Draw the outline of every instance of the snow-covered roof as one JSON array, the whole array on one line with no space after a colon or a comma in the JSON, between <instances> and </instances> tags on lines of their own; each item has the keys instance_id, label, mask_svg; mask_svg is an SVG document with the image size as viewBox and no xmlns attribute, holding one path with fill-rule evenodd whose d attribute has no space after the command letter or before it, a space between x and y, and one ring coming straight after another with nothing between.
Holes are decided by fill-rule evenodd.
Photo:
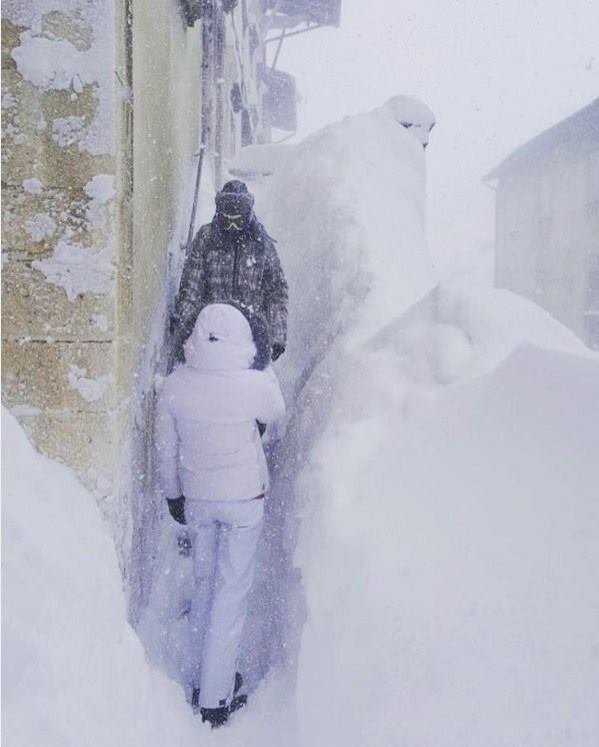
<instances>
[{"instance_id":1,"label":"snow-covered roof","mask_svg":"<svg viewBox=\"0 0 599 747\"><path fill-rule=\"evenodd\" d=\"M599 96L587 106L571 115L527 142L518 148L485 176L485 181L503 177L514 168L527 161L541 157L564 143L584 139L592 135L599 139Z\"/></svg>"}]
</instances>

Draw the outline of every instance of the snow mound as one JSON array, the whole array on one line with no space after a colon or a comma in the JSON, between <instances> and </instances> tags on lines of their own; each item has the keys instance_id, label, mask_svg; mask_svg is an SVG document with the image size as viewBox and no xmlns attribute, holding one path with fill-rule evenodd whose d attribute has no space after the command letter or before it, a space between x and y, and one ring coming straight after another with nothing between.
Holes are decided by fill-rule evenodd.
<instances>
[{"instance_id":1,"label":"snow mound","mask_svg":"<svg viewBox=\"0 0 599 747\"><path fill-rule=\"evenodd\" d=\"M384 105L393 115L396 121L405 128L410 130L410 134L417 138L425 148L428 145L430 133L435 125L435 118L433 112L422 102L415 98L407 96L394 96Z\"/></svg>"},{"instance_id":2,"label":"snow mound","mask_svg":"<svg viewBox=\"0 0 599 747\"><path fill-rule=\"evenodd\" d=\"M388 104L375 111L330 126L272 160L273 176L255 181L258 211L276 238L290 282L290 330L288 352L278 365L296 409L289 423L273 497L292 512L286 539L294 537L293 521L300 519L295 564L301 570L307 615L299 647L288 655L298 660L296 692L300 745L461 747L465 744L592 747L599 737L595 695L599 688L599 517L595 495L599 477L599 360L574 335L533 304L505 291L437 286L424 238L424 150Z\"/></svg>"},{"instance_id":3,"label":"snow mound","mask_svg":"<svg viewBox=\"0 0 599 747\"><path fill-rule=\"evenodd\" d=\"M136 745L195 744L202 729L192 718L175 685L147 665L140 642L126 621L127 612L115 550L92 497L65 467L42 456L35 451L12 415L2 412L3 459L2 487L3 501L3 651L2 662L3 690L3 735L13 747L81 745Z\"/></svg>"},{"instance_id":4,"label":"snow mound","mask_svg":"<svg viewBox=\"0 0 599 747\"><path fill-rule=\"evenodd\" d=\"M522 346L494 372L427 397L392 353L380 354L347 375L350 381L332 386L332 415L308 454L298 484L304 508L297 562L302 569L309 613L300 650L298 689L299 722L310 725L301 744L400 745L526 744L530 747L569 744L592 747L599 734L595 695L599 688L599 515L597 508L599 421L599 363L593 359Z\"/></svg>"},{"instance_id":5,"label":"snow mound","mask_svg":"<svg viewBox=\"0 0 599 747\"><path fill-rule=\"evenodd\" d=\"M424 152L420 140L398 122L393 99L377 110L330 125L297 145L274 151L271 161L275 173L266 185L256 185L258 210L273 236L278 240L286 271L292 283L289 351L303 350L346 330L353 330L353 344L363 340L400 315L434 288L437 282L425 243L425 183ZM255 152L258 170L267 160L262 149ZM242 151L243 165L249 171L250 154Z\"/></svg>"},{"instance_id":6,"label":"snow mound","mask_svg":"<svg viewBox=\"0 0 599 747\"><path fill-rule=\"evenodd\" d=\"M464 330L476 350L476 359L473 363L473 372L480 374L493 370L521 344L530 342L541 348L597 358L572 331L560 324L546 311L532 302L508 290L479 287L463 288L443 285L438 294L438 320L451 322Z\"/></svg>"}]
</instances>

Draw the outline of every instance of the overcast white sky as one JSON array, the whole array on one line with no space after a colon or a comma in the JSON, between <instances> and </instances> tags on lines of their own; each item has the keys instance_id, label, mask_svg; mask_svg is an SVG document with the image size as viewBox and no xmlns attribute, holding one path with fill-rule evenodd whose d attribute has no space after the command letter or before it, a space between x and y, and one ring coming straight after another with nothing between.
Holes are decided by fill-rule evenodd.
<instances>
[{"instance_id":1,"label":"overcast white sky","mask_svg":"<svg viewBox=\"0 0 599 747\"><path fill-rule=\"evenodd\" d=\"M286 41L277 67L295 75L300 93L299 137L347 115L372 109L399 92L420 97L434 110L438 121L427 150L429 241L436 255L446 255L493 241L493 192L481 183L483 175L516 147L599 96L599 2L593 0L481 0L342 0L342 17L339 29L321 29Z\"/></svg>"}]
</instances>

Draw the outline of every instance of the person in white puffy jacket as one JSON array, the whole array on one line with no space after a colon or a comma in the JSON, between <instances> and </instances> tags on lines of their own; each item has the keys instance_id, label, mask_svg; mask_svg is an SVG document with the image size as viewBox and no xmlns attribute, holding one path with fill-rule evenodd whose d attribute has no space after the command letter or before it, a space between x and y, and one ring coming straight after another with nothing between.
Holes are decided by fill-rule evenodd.
<instances>
[{"instance_id":1,"label":"person in white puffy jacket","mask_svg":"<svg viewBox=\"0 0 599 747\"><path fill-rule=\"evenodd\" d=\"M189 526L194 550L195 591L190 613L193 643L192 655L195 669L192 703L199 705L203 720L217 726L223 724L239 702L235 697L240 683L236 669L239 646L247 610L247 601L253 578L257 546L263 522L264 498L268 488L268 471L257 421L266 424L281 418L286 407L274 372L269 365L270 352L241 311L229 304L215 303L203 308L185 347L185 362L166 378L159 396L156 429L157 456L161 487L174 519Z\"/></svg>"}]
</instances>

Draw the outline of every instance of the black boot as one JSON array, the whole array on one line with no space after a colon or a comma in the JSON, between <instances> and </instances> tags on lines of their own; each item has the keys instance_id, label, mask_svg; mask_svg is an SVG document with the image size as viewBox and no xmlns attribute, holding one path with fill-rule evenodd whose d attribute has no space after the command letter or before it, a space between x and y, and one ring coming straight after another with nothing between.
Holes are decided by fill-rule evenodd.
<instances>
[{"instance_id":1,"label":"black boot","mask_svg":"<svg viewBox=\"0 0 599 747\"><path fill-rule=\"evenodd\" d=\"M237 695L243 684L243 678L240 672L236 672L233 696L230 706L230 711L233 712L238 710L246 704L247 700L247 695ZM192 691L191 702L192 708L196 714L200 710L199 703L200 689L195 687ZM218 709L208 709L211 710L220 710Z\"/></svg>"},{"instance_id":2,"label":"black boot","mask_svg":"<svg viewBox=\"0 0 599 747\"><path fill-rule=\"evenodd\" d=\"M237 695L243 684L243 678L240 672L236 672L235 679L234 689L233 694L234 696Z\"/></svg>"},{"instance_id":3,"label":"black boot","mask_svg":"<svg viewBox=\"0 0 599 747\"><path fill-rule=\"evenodd\" d=\"M193 688L192 692L191 701L191 705L194 712L195 713L198 711L199 707L199 701L200 689L198 688Z\"/></svg>"},{"instance_id":4,"label":"black boot","mask_svg":"<svg viewBox=\"0 0 599 747\"><path fill-rule=\"evenodd\" d=\"M217 708L200 708L200 712L202 717L202 722L210 722L212 729L217 728L227 723L230 715L235 712L243 708L247 703L247 695L243 694L233 696L229 706L224 706Z\"/></svg>"},{"instance_id":5,"label":"black boot","mask_svg":"<svg viewBox=\"0 0 599 747\"><path fill-rule=\"evenodd\" d=\"M228 706L223 706L216 708L200 708L200 712L202 717L202 722L209 722L212 728L217 728L223 725L227 722L229 716L230 710Z\"/></svg>"},{"instance_id":6,"label":"black boot","mask_svg":"<svg viewBox=\"0 0 599 747\"><path fill-rule=\"evenodd\" d=\"M229 706L229 711L231 714L243 708L247 703L247 694L242 694L240 695L236 695L233 697Z\"/></svg>"}]
</instances>

